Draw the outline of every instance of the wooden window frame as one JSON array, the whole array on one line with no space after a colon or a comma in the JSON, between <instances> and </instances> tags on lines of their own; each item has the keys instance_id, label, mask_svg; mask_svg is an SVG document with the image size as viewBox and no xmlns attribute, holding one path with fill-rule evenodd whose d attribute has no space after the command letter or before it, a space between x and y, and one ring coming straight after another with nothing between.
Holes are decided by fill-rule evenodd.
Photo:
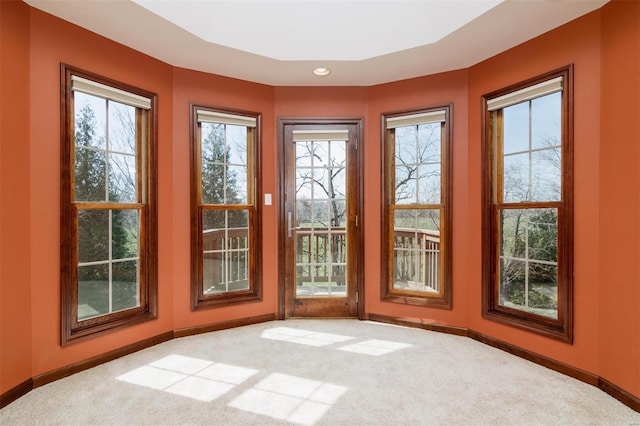
<instances>
[{"instance_id":1,"label":"wooden window frame","mask_svg":"<svg viewBox=\"0 0 640 426\"><path fill-rule=\"evenodd\" d=\"M567 343L573 343L573 66L569 65L482 96L482 282L483 293L482 316L486 319L522 329ZM496 167L500 167L494 159L499 154L496 150L501 149L493 141L494 134L493 123L487 104L489 100L545 82L561 76L563 80L561 107L561 200L556 202L496 203L496 196L501 187ZM498 218L501 210L515 207L517 205L524 209L551 207L558 208L558 257L557 261L558 273L558 284L557 319L506 307L499 304L498 266L499 262L499 244ZM502 108L496 111L501 116Z\"/></svg>"},{"instance_id":2,"label":"wooden window frame","mask_svg":"<svg viewBox=\"0 0 640 426\"><path fill-rule=\"evenodd\" d=\"M261 198L260 181L261 171L260 167L261 143L261 113L190 103L190 163L191 177L190 182L191 216L191 305L192 311L222 307L242 303L262 301L261 254ZM255 128L247 127L249 140L251 131L253 139L253 149L247 152L247 166L250 171L247 181L247 204L201 204L201 126L198 120L198 109L214 113L248 117L256 120ZM239 210L245 210L249 211L249 289L205 295L203 291L203 233L202 214L203 210Z\"/></svg>"},{"instance_id":3,"label":"wooden window frame","mask_svg":"<svg viewBox=\"0 0 640 426\"><path fill-rule=\"evenodd\" d=\"M453 175L452 170L453 136L452 103L388 113L382 113L382 127L381 131L382 139L382 204L383 216L381 233L383 243L381 249L381 300L396 303L446 309L452 309L452 214L452 199ZM438 295L434 295L420 291L402 290L393 287L393 270L394 246L392 224L392 217L394 213L395 178L394 159L395 136L394 129L387 129L387 120L391 118L434 112L444 110L445 116L441 129L441 203L437 205L407 205L402 208L440 208L442 229L440 237L443 241L440 245L440 284L442 289Z\"/></svg>"},{"instance_id":4,"label":"wooden window frame","mask_svg":"<svg viewBox=\"0 0 640 426\"><path fill-rule=\"evenodd\" d=\"M122 328L157 318L157 176L157 94L65 64L61 64L61 217L61 344L65 345L109 333ZM123 91L147 98L150 102L150 108L146 114L145 136L137 130L137 149L136 156L138 185L137 202L132 204L118 203L91 203L74 201L74 132L75 120L74 99L72 89L72 76L78 76ZM76 217L78 209L88 207L95 209L107 209L122 208L139 210L139 306L83 320L78 322L78 234ZM140 129L142 112L137 107L136 112L137 129Z\"/></svg>"}]
</instances>

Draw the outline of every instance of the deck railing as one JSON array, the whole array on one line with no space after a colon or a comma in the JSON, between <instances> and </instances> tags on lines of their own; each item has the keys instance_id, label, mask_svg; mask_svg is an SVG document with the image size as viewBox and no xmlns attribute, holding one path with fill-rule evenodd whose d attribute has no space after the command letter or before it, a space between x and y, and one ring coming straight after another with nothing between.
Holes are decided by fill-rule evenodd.
<instances>
[{"instance_id":1,"label":"deck railing","mask_svg":"<svg viewBox=\"0 0 640 426\"><path fill-rule=\"evenodd\" d=\"M232 228L227 230L225 238L225 229L212 229L203 231L203 249L205 294L247 288L249 276L249 241L247 228ZM394 273L395 287L435 292L440 292L440 237L438 231L403 228L395 228L393 249ZM346 269L347 247L345 228L305 228L296 228L296 282L300 283L309 281L335 283L343 286L346 281Z\"/></svg>"},{"instance_id":2,"label":"deck railing","mask_svg":"<svg viewBox=\"0 0 640 426\"><path fill-rule=\"evenodd\" d=\"M347 256L346 231L345 227L321 228L299 227L296 231L296 281L299 285L304 282L318 282L337 283L337 285L344 285L346 281L346 260Z\"/></svg>"},{"instance_id":3,"label":"deck railing","mask_svg":"<svg viewBox=\"0 0 640 426\"><path fill-rule=\"evenodd\" d=\"M403 288L421 291L440 292L440 235L439 231L404 228L394 228L394 283L397 288Z\"/></svg>"},{"instance_id":4,"label":"deck railing","mask_svg":"<svg viewBox=\"0 0 640 426\"><path fill-rule=\"evenodd\" d=\"M244 289L248 289L250 263L249 248L249 237L248 228L231 228L227 229L211 229L203 231L203 271L204 293L209 294Z\"/></svg>"}]
</instances>

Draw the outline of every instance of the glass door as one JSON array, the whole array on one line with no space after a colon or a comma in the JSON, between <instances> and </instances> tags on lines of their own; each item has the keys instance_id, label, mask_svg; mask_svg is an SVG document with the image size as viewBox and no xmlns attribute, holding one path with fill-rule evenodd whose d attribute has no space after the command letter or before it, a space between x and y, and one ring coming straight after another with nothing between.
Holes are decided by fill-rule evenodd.
<instances>
[{"instance_id":1,"label":"glass door","mask_svg":"<svg viewBox=\"0 0 640 426\"><path fill-rule=\"evenodd\" d=\"M354 260L357 255L357 202L357 198L356 125L290 125L285 127L285 182L286 238L285 247L286 263L285 272L286 316L345 317L352 317L357 315L356 270Z\"/></svg>"}]
</instances>

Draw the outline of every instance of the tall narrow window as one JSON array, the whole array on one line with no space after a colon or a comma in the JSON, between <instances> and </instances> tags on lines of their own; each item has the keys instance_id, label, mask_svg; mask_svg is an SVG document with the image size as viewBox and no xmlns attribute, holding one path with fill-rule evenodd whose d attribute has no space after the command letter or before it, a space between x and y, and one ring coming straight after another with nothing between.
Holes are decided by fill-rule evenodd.
<instances>
[{"instance_id":1,"label":"tall narrow window","mask_svg":"<svg viewBox=\"0 0 640 426\"><path fill-rule=\"evenodd\" d=\"M191 140L192 168L192 308L197 309L234 303L259 300L261 296L257 251L259 246L257 188L257 157L259 153L259 114L215 109L202 106L192 106L193 123Z\"/></svg>"},{"instance_id":2,"label":"tall narrow window","mask_svg":"<svg viewBox=\"0 0 640 426\"><path fill-rule=\"evenodd\" d=\"M451 308L451 221L450 217L451 205L450 189L451 185L451 131L448 122L451 111L451 105L422 110L383 115L384 148L383 163L384 170L383 191L385 209L383 238L386 242L382 252L383 277L382 290L383 299L388 301L445 308Z\"/></svg>"},{"instance_id":3,"label":"tall narrow window","mask_svg":"<svg viewBox=\"0 0 640 426\"><path fill-rule=\"evenodd\" d=\"M62 186L61 190L62 340L63 344L127 325L155 318L157 281L155 167L155 94L63 65L62 70L63 97L61 159Z\"/></svg>"},{"instance_id":4,"label":"tall narrow window","mask_svg":"<svg viewBox=\"0 0 640 426\"><path fill-rule=\"evenodd\" d=\"M572 68L568 67L497 92L484 96L485 113L483 150L486 163L484 181L484 263L484 293L483 314L487 318L535 331L565 341L572 341L572 124Z\"/></svg>"}]
</instances>

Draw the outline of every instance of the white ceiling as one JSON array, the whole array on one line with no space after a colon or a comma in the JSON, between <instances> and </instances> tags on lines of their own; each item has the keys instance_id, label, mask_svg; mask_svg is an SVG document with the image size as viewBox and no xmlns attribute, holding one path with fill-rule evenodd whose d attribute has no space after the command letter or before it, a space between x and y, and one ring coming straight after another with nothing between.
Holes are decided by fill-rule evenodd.
<instances>
[{"instance_id":1,"label":"white ceiling","mask_svg":"<svg viewBox=\"0 0 640 426\"><path fill-rule=\"evenodd\" d=\"M279 0L24 0L30 5L175 66L277 86L366 86L468 67L605 5L608 0L390 0L383 1L353 0ZM326 67L332 70L330 76L320 77L311 74L315 67Z\"/></svg>"}]
</instances>

